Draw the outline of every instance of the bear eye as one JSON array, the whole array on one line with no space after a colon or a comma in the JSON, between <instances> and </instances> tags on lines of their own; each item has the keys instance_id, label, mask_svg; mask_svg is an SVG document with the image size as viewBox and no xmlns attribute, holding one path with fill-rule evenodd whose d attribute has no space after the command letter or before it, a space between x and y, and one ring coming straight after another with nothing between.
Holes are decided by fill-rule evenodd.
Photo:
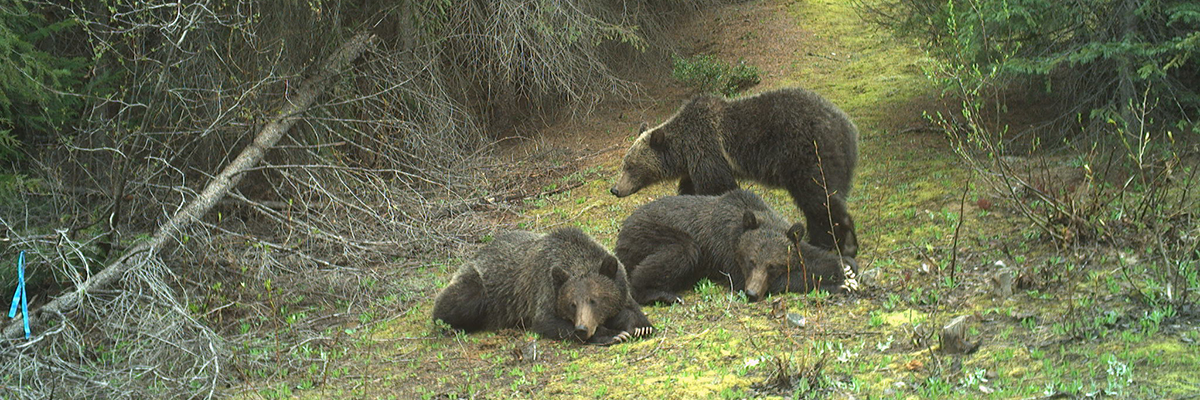
<instances>
[{"instance_id":1,"label":"bear eye","mask_svg":"<svg viewBox=\"0 0 1200 400\"><path fill-rule=\"evenodd\" d=\"M589 304L593 306L597 305L597 301L594 299L590 299L589 302Z\"/></svg>"}]
</instances>

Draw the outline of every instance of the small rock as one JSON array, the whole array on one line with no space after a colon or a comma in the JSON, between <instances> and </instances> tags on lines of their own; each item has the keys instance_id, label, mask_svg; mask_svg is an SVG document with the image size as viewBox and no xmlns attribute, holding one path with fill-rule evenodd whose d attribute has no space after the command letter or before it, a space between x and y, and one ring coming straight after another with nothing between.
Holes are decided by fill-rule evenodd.
<instances>
[{"instance_id":1,"label":"small rock","mask_svg":"<svg viewBox=\"0 0 1200 400\"><path fill-rule=\"evenodd\" d=\"M861 287L862 286L875 286L878 280L882 273L880 268L871 268L871 269L864 271L858 275L857 279Z\"/></svg>"},{"instance_id":2,"label":"small rock","mask_svg":"<svg viewBox=\"0 0 1200 400\"><path fill-rule=\"evenodd\" d=\"M540 355L540 351L538 345L536 341L532 341L523 347L521 356L520 360L536 361Z\"/></svg>"},{"instance_id":3,"label":"small rock","mask_svg":"<svg viewBox=\"0 0 1200 400\"><path fill-rule=\"evenodd\" d=\"M789 324L796 327L804 327L806 324L806 319L803 315L796 313L787 313L786 317Z\"/></svg>"}]
</instances>

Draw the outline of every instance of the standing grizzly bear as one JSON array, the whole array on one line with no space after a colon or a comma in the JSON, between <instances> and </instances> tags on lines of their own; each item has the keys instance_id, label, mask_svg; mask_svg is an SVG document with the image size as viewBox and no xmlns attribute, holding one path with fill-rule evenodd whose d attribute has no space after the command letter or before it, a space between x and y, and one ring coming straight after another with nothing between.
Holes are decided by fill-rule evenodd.
<instances>
[{"instance_id":1,"label":"standing grizzly bear","mask_svg":"<svg viewBox=\"0 0 1200 400\"><path fill-rule=\"evenodd\" d=\"M623 223L619 233L615 252L622 263L628 266L634 299L643 304L681 301L676 291L692 287L700 278L710 278L719 282L731 281L734 290L744 290L749 300L756 300L769 293L788 291L807 291L816 286L835 292L854 287L845 272L852 262L799 241L804 231L803 224L796 224L789 229L787 222L752 192L739 189L717 196L701 196L689 195L665 197L638 208Z\"/></svg>"},{"instance_id":2,"label":"standing grizzly bear","mask_svg":"<svg viewBox=\"0 0 1200 400\"><path fill-rule=\"evenodd\" d=\"M857 157L858 130L848 116L830 102L805 89L788 88L734 100L705 95L691 99L668 121L651 129L644 129L625 155L620 177L609 192L618 197L628 196L649 185L679 177L679 194L717 195L738 188L737 178L747 178L770 186L786 188L808 223L808 241L824 249L839 249L841 256L856 256L858 244L851 216L847 212L845 201L850 190Z\"/></svg>"},{"instance_id":3,"label":"standing grizzly bear","mask_svg":"<svg viewBox=\"0 0 1200 400\"><path fill-rule=\"evenodd\" d=\"M625 269L613 255L577 228L562 228L545 235L520 231L506 232L496 235L493 241L479 250L473 259L463 265L435 301L433 319L443 321L453 328L470 332L508 328L522 328L534 331L545 337L559 340L570 338L594 344L612 344L652 332L651 324L631 297Z\"/></svg>"}]
</instances>

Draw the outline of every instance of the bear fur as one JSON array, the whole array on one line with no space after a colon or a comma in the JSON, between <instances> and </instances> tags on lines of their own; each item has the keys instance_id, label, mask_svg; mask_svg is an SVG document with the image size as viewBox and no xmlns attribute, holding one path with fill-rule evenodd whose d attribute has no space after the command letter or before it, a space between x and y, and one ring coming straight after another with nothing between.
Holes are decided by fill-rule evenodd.
<instances>
[{"instance_id":1,"label":"bear fur","mask_svg":"<svg viewBox=\"0 0 1200 400\"><path fill-rule=\"evenodd\" d=\"M433 312L433 319L443 321L451 327L469 332L510 328L521 328L534 331L547 338L560 340L572 339L595 344L610 344L651 333L652 326L630 294L626 270L612 254L577 228L561 228L544 235L525 231L502 232L475 254L474 258L463 265L437 297Z\"/></svg>"},{"instance_id":2,"label":"bear fur","mask_svg":"<svg viewBox=\"0 0 1200 400\"><path fill-rule=\"evenodd\" d=\"M859 267L853 258L840 256L833 252L818 248L801 240L805 231L803 223L795 223L789 228L777 223L773 217L759 222L758 228L747 231L739 240L739 256L745 279L744 292L749 300L757 300L765 295L789 292L806 293L818 289L833 293L850 292L858 289L857 272Z\"/></svg>"},{"instance_id":3,"label":"bear fur","mask_svg":"<svg viewBox=\"0 0 1200 400\"><path fill-rule=\"evenodd\" d=\"M845 201L850 191L858 154L858 130L849 117L836 106L814 93L800 88L788 88L732 100L706 95L696 97L685 103L675 115L659 126L644 130L626 152L618 181L609 191L617 197L628 196L649 185L679 177L679 194L717 195L738 188L737 178L746 178L769 186L787 189L798 208L804 213L808 226L808 241L827 250L839 249L841 255L855 257L858 246L853 220L847 211Z\"/></svg>"},{"instance_id":4,"label":"bear fur","mask_svg":"<svg viewBox=\"0 0 1200 400\"><path fill-rule=\"evenodd\" d=\"M806 291L817 286L835 292L844 290L846 259L799 241L804 229L803 224L790 225L751 191L737 189L718 196L681 195L661 198L636 209L623 223L618 236L615 253L628 269L634 299L641 304L679 302L678 290L690 288L700 279L709 278L718 282L731 282L734 290L744 290L750 300L757 300L768 293L788 291Z\"/></svg>"}]
</instances>

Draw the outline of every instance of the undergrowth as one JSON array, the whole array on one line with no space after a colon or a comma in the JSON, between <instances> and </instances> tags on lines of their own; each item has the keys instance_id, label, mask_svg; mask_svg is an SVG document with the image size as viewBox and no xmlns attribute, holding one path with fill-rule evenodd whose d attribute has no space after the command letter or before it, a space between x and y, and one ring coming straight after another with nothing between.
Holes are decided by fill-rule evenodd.
<instances>
[{"instance_id":1,"label":"undergrowth","mask_svg":"<svg viewBox=\"0 0 1200 400\"><path fill-rule=\"evenodd\" d=\"M739 60L736 64L731 65L709 54L701 54L688 58L673 56L672 61L673 68L671 74L672 78L701 93L713 93L732 96L758 84L761 80L759 76L761 71L755 66L746 64L744 60Z\"/></svg>"}]
</instances>

